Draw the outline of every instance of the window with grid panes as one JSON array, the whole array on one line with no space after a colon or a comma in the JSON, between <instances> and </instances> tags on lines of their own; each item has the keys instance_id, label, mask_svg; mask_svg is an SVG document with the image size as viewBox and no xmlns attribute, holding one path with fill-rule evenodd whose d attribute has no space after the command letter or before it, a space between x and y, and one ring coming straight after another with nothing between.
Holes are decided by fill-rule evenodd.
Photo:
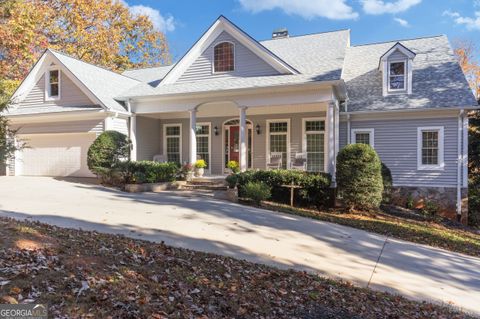
<instances>
[{"instance_id":1,"label":"window with grid panes","mask_svg":"<svg viewBox=\"0 0 480 319\"><path fill-rule=\"evenodd\" d=\"M307 171L319 172L324 170L324 160L325 152L324 154L325 122L322 120L305 120L305 144L306 148L305 150L307 157Z\"/></svg>"},{"instance_id":2,"label":"window with grid panes","mask_svg":"<svg viewBox=\"0 0 480 319\"><path fill-rule=\"evenodd\" d=\"M422 161L422 165L439 165L439 131L422 131L422 155L421 153Z\"/></svg>"},{"instance_id":3,"label":"window with grid panes","mask_svg":"<svg viewBox=\"0 0 480 319\"><path fill-rule=\"evenodd\" d=\"M196 138L197 158L200 159L204 159L207 164L206 170L207 169L209 169L209 154L210 132L210 126L208 125L200 124L196 126Z\"/></svg>"},{"instance_id":4,"label":"window with grid panes","mask_svg":"<svg viewBox=\"0 0 480 319\"><path fill-rule=\"evenodd\" d=\"M287 169L288 144L287 146L288 140L288 122L284 121L279 122L269 122L269 148L270 153L277 152L282 152L282 168Z\"/></svg>"},{"instance_id":5,"label":"window with grid panes","mask_svg":"<svg viewBox=\"0 0 480 319\"><path fill-rule=\"evenodd\" d=\"M234 45L229 42L224 42L217 44L214 48L214 72L225 72L234 71Z\"/></svg>"},{"instance_id":6,"label":"window with grid panes","mask_svg":"<svg viewBox=\"0 0 480 319\"><path fill-rule=\"evenodd\" d=\"M355 133L355 143L360 144L365 144L370 145L370 133L366 132L358 132L360 133Z\"/></svg>"},{"instance_id":7,"label":"window with grid panes","mask_svg":"<svg viewBox=\"0 0 480 319\"><path fill-rule=\"evenodd\" d=\"M168 162L174 162L179 163L181 162L180 153L181 127L176 125L177 126L167 126L165 130L166 138L166 154Z\"/></svg>"}]
</instances>

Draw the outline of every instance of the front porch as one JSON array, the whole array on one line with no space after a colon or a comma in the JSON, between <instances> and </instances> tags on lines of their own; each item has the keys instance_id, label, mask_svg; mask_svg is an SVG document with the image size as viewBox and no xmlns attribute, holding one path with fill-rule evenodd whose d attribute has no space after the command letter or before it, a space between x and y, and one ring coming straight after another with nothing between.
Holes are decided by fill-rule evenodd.
<instances>
[{"instance_id":1,"label":"front porch","mask_svg":"<svg viewBox=\"0 0 480 319\"><path fill-rule=\"evenodd\" d=\"M163 160L181 163L194 163L199 159L203 159L207 162L206 175L223 175L228 173L227 165L228 161L238 161L241 171L249 169L266 169L273 153L282 155L281 168L289 169L297 155L304 154L307 161L306 170L317 172L327 172L334 175L335 159L338 148L338 102L332 95L320 90L314 92L308 91L294 99L297 95L290 93L285 95L279 92L275 95L249 96L199 99L182 102L177 100L169 101L166 105L149 102L137 102L130 106L133 114L130 125L130 135L133 145L132 160L152 160L154 156Z\"/></svg>"}]
</instances>

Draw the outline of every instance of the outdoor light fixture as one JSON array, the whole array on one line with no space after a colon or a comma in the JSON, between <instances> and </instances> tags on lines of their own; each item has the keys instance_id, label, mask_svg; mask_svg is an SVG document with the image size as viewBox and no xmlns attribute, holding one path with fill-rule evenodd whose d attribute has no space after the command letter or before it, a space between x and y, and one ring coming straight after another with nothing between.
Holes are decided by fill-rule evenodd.
<instances>
[{"instance_id":1,"label":"outdoor light fixture","mask_svg":"<svg viewBox=\"0 0 480 319\"><path fill-rule=\"evenodd\" d=\"M215 136L218 136L218 128L216 125L214 128L214 132Z\"/></svg>"},{"instance_id":2,"label":"outdoor light fixture","mask_svg":"<svg viewBox=\"0 0 480 319\"><path fill-rule=\"evenodd\" d=\"M260 129L260 125L258 123L256 126L256 131L257 135L260 135L261 131Z\"/></svg>"}]
</instances>

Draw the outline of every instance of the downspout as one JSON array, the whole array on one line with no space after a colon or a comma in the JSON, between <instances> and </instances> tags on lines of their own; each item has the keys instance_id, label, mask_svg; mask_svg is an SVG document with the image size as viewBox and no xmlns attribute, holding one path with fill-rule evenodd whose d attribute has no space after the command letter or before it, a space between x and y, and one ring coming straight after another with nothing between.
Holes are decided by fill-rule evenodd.
<instances>
[{"instance_id":1,"label":"downspout","mask_svg":"<svg viewBox=\"0 0 480 319\"><path fill-rule=\"evenodd\" d=\"M458 122L457 146L457 220L460 221L462 214L462 200L461 193L463 166L463 149L462 145L463 141L463 121L464 111L463 109L459 111Z\"/></svg>"}]
</instances>

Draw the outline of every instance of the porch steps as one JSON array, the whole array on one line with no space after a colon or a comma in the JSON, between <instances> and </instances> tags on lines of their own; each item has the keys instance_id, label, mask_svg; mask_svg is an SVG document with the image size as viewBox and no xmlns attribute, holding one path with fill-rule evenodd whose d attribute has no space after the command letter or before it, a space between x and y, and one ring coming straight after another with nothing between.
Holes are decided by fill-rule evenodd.
<instances>
[{"instance_id":1,"label":"porch steps","mask_svg":"<svg viewBox=\"0 0 480 319\"><path fill-rule=\"evenodd\" d=\"M189 181L184 185L181 186L180 190L200 191L204 192L209 191L227 191L227 184L224 177L196 177Z\"/></svg>"}]
</instances>

